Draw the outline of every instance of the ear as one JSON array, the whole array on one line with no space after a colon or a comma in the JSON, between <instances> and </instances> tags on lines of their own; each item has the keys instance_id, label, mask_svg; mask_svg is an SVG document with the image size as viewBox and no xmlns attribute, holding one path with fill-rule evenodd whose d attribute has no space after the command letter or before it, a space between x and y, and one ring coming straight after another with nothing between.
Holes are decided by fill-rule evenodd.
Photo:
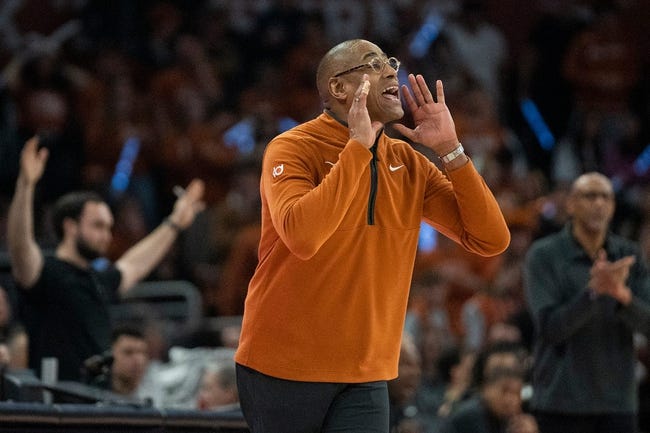
<instances>
[{"instance_id":1,"label":"ear","mask_svg":"<svg viewBox=\"0 0 650 433\"><path fill-rule=\"evenodd\" d=\"M346 85L345 81L337 77L331 77L328 82L328 88L329 94L341 104L344 104L347 99L349 90Z\"/></svg>"}]
</instances>

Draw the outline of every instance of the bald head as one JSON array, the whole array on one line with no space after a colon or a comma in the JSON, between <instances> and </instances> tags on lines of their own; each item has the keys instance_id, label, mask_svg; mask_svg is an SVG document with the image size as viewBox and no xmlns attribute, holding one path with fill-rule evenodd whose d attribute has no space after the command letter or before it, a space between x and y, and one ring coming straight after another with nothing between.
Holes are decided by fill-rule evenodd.
<instances>
[{"instance_id":1,"label":"bald head","mask_svg":"<svg viewBox=\"0 0 650 433\"><path fill-rule=\"evenodd\" d=\"M398 95L399 84L397 74L400 62L394 59L392 67L388 66L389 62L388 56L375 44L362 38L343 42L330 49L325 55L319 64L317 71L317 87L323 106L331 112L337 119L346 119L353 101L355 93L359 91L364 75L369 83L369 92L366 99L366 108L371 119L385 124L403 117L404 111ZM379 60L380 67L372 66L370 62Z\"/></svg>"},{"instance_id":2,"label":"bald head","mask_svg":"<svg viewBox=\"0 0 650 433\"><path fill-rule=\"evenodd\" d=\"M567 211L573 222L574 233L582 239L591 239L600 246L606 234L615 210L615 200L613 187L611 181L604 175L594 172L589 172L578 177L572 185L567 202Z\"/></svg>"},{"instance_id":3,"label":"bald head","mask_svg":"<svg viewBox=\"0 0 650 433\"><path fill-rule=\"evenodd\" d=\"M614 195L613 186L609 178L602 174L597 172L588 172L578 177L573 183L571 187L571 195L575 195L586 191L596 185L600 191L605 192L613 196Z\"/></svg>"},{"instance_id":4,"label":"bald head","mask_svg":"<svg viewBox=\"0 0 650 433\"><path fill-rule=\"evenodd\" d=\"M355 39L342 42L332 48L324 55L319 64L317 71L316 82L319 95L323 104L326 108L330 108L329 103L330 94L329 89L329 80L332 76L341 71L347 69L346 65L350 64L350 59L355 47L362 43L367 43L369 42L361 39Z\"/></svg>"}]
</instances>

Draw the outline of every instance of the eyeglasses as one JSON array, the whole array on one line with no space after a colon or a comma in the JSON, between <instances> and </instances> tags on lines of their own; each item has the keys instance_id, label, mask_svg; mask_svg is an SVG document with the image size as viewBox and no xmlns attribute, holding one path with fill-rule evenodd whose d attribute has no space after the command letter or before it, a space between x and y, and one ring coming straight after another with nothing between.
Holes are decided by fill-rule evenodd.
<instances>
[{"instance_id":1,"label":"eyeglasses","mask_svg":"<svg viewBox=\"0 0 650 433\"><path fill-rule=\"evenodd\" d=\"M385 60L375 56L372 60L365 64L359 65L333 75L333 78L335 78L356 70L368 67L372 69L375 73L381 73L387 64L398 73L401 62L397 59L395 57L391 57Z\"/></svg>"}]
</instances>

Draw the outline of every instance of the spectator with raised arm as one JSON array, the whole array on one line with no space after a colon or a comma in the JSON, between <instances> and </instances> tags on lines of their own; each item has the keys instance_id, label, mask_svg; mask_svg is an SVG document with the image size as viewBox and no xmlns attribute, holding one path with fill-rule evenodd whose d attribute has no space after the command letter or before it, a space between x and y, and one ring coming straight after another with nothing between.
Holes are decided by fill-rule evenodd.
<instances>
[{"instance_id":1,"label":"spectator with raised arm","mask_svg":"<svg viewBox=\"0 0 650 433\"><path fill-rule=\"evenodd\" d=\"M203 209L202 197L204 188L202 180L193 180L177 200L169 217L146 237L128 250L113 264L100 271L93 266L94 260L104 255L110 245L113 216L108 205L101 196L91 192L71 192L60 198L54 206L53 221L59 242L53 255L45 255L35 240L33 222L34 192L46 166L49 150L39 147L39 138L33 137L27 141L22 151L20 172L8 216L8 247L13 275L23 295L24 318L30 339L29 348L29 366L37 372L44 356L58 358L58 378L66 380L80 380L83 361L93 355L100 354L110 348L111 325L108 306L150 273L165 256L180 232L192 224L197 213Z\"/></svg>"}]
</instances>

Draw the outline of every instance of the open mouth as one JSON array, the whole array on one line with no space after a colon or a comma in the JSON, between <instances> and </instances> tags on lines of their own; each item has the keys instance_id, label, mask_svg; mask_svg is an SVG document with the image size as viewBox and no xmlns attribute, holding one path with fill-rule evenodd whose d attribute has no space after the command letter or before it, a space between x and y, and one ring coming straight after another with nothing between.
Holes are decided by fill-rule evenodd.
<instances>
[{"instance_id":1,"label":"open mouth","mask_svg":"<svg viewBox=\"0 0 650 433\"><path fill-rule=\"evenodd\" d=\"M383 96L388 99L395 100L399 100L399 90L398 86L392 86L385 88L382 92L382 96Z\"/></svg>"}]
</instances>

